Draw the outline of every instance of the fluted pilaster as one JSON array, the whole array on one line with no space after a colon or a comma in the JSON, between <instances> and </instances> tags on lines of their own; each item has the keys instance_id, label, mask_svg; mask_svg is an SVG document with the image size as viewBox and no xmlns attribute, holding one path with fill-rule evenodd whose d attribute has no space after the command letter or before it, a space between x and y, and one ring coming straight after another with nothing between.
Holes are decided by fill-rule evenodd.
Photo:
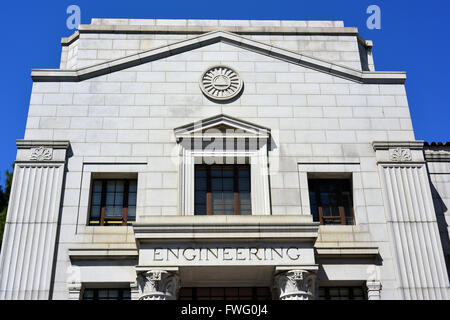
<instances>
[{"instance_id":1,"label":"fluted pilaster","mask_svg":"<svg viewBox=\"0 0 450 320\"><path fill-rule=\"evenodd\" d=\"M430 184L423 154L423 142L378 142L373 144L375 147L386 206L386 220L394 255L400 291L403 299L448 299L448 288L449 284L437 222L432 199Z\"/></svg>"},{"instance_id":2,"label":"fluted pilaster","mask_svg":"<svg viewBox=\"0 0 450 320\"><path fill-rule=\"evenodd\" d=\"M17 141L18 150L7 216L3 246L0 258L0 299L49 299L59 216L66 157L66 152L69 146L69 142L47 141Z\"/></svg>"}]
</instances>

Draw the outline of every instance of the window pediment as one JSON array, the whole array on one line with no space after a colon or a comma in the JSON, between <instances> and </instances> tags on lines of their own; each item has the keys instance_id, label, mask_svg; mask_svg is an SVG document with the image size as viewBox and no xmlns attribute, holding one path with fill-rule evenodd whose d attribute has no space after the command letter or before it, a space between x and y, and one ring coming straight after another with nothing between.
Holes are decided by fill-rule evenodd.
<instances>
[{"instance_id":1,"label":"window pediment","mask_svg":"<svg viewBox=\"0 0 450 320\"><path fill-rule=\"evenodd\" d=\"M195 165L248 165L249 178L248 185L252 185L252 192L245 195L236 196L236 190L241 190L240 186L236 186L238 180L233 180L233 188L235 203L233 213L238 214L245 212L254 215L270 215L270 198L268 172L268 146L270 142L270 129L263 127L238 119L221 114L217 116L196 122L174 129L176 138L179 146L180 166L179 172L180 198L180 207L185 215L194 215L196 210L205 213L204 209L200 210L199 204L205 206L204 199L195 199L195 192L196 188L195 179L196 174ZM212 182L207 182L201 185L197 183L197 194L208 191L212 197ZM218 189L216 193L223 197L231 195L228 186L225 191ZM242 197L247 207L242 207L238 200ZM227 178L215 179L223 184ZM206 205L213 205L213 201L206 201ZM208 168L208 172L217 174L217 170L213 172ZM236 210L239 204L241 213ZM207 212L214 212L210 207ZM235 176L237 171L233 169ZM248 208L249 203L252 209Z\"/></svg>"},{"instance_id":2,"label":"window pediment","mask_svg":"<svg viewBox=\"0 0 450 320\"><path fill-rule=\"evenodd\" d=\"M270 129L260 126L238 119L225 115L220 115L213 117L198 121L175 129L175 136L178 142L182 139L199 139L222 138L234 138L257 139L268 139L270 136Z\"/></svg>"}]
</instances>

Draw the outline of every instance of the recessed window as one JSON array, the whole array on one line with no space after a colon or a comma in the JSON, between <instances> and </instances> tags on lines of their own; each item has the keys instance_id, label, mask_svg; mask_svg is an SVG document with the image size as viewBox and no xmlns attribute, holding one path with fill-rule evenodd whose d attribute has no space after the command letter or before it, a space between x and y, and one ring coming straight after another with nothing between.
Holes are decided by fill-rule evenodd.
<instances>
[{"instance_id":1,"label":"recessed window","mask_svg":"<svg viewBox=\"0 0 450 320\"><path fill-rule=\"evenodd\" d=\"M323 225L354 225L353 203L351 183L351 179L308 179L311 210L314 220L319 222Z\"/></svg>"},{"instance_id":2,"label":"recessed window","mask_svg":"<svg viewBox=\"0 0 450 320\"><path fill-rule=\"evenodd\" d=\"M367 299L364 288L360 286L354 287L319 287L319 300L365 300Z\"/></svg>"},{"instance_id":3,"label":"recessed window","mask_svg":"<svg viewBox=\"0 0 450 320\"><path fill-rule=\"evenodd\" d=\"M251 215L251 205L250 196L251 192L250 177L250 165L195 165L195 215Z\"/></svg>"},{"instance_id":4,"label":"recessed window","mask_svg":"<svg viewBox=\"0 0 450 320\"><path fill-rule=\"evenodd\" d=\"M89 225L109 226L114 225L127 225L136 220L136 208L137 186L137 179L97 179L93 181L91 197L90 216Z\"/></svg>"},{"instance_id":5,"label":"recessed window","mask_svg":"<svg viewBox=\"0 0 450 320\"><path fill-rule=\"evenodd\" d=\"M131 300L131 294L130 289L123 288L113 289L107 288L109 289L99 288L86 288L84 290L82 299L85 300Z\"/></svg>"}]
</instances>

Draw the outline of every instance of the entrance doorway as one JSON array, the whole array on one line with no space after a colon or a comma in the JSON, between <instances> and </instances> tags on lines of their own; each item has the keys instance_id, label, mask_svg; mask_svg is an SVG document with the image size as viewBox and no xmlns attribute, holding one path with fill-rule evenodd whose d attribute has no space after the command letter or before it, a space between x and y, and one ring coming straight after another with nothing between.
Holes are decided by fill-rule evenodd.
<instances>
[{"instance_id":1,"label":"entrance doorway","mask_svg":"<svg viewBox=\"0 0 450 320\"><path fill-rule=\"evenodd\" d=\"M272 296L271 291L269 287L184 287L180 289L179 296L179 300L221 300L272 300Z\"/></svg>"}]
</instances>

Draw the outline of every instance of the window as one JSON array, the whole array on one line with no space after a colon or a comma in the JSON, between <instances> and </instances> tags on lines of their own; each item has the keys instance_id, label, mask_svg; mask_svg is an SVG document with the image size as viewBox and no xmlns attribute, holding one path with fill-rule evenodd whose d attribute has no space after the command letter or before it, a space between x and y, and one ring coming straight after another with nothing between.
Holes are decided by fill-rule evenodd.
<instances>
[{"instance_id":1,"label":"window","mask_svg":"<svg viewBox=\"0 0 450 320\"><path fill-rule=\"evenodd\" d=\"M137 180L129 179L97 179L93 181L91 198L90 215L89 225L105 226L116 225L126 225L135 221L136 217Z\"/></svg>"},{"instance_id":2,"label":"window","mask_svg":"<svg viewBox=\"0 0 450 320\"><path fill-rule=\"evenodd\" d=\"M83 296L82 300L131 300L131 294L130 289L121 288L117 289L103 289L95 288L97 289L86 288L88 289L84 289Z\"/></svg>"},{"instance_id":3,"label":"window","mask_svg":"<svg viewBox=\"0 0 450 320\"><path fill-rule=\"evenodd\" d=\"M314 221L318 221L323 225L354 225L351 183L350 179L309 179L309 189L311 212L314 218Z\"/></svg>"},{"instance_id":4,"label":"window","mask_svg":"<svg viewBox=\"0 0 450 320\"><path fill-rule=\"evenodd\" d=\"M240 287L242 288L234 287L230 287L224 288L216 287L210 288L206 287L202 288L192 288L180 288L179 300L271 300L271 293L270 288L264 287Z\"/></svg>"},{"instance_id":5,"label":"window","mask_svg":"<svg viewBox=\"0 0 450 320\"><path fill-rule=\"evenodd\" d=\"M250 196L251 192L250 179L250 165L195 165L195 215L251 215L251 205Z\"/></svg>"},{"instance_id":6,"label":"window","mask_svg":"<svg viewBox=\"0 0 450 320\"><path fill-rule=\"evenodd\" d=\"M323 287L319 288L319 300L367 300L366 295L363 287L356 286L358 287Z\"/></svg>"}]
</instances>

